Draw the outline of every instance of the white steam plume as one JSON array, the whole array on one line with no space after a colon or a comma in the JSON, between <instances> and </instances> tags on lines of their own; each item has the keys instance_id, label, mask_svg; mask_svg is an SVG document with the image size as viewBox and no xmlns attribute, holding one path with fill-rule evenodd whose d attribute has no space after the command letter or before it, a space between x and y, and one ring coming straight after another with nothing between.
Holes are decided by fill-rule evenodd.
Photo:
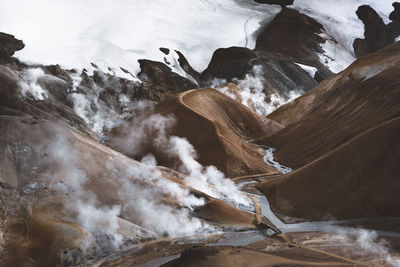
<instances>
[{"instance_id":1,"label":"white steam plume","mask_svg":"<svg viewBox=\"0 0 400 267\"><path fill-rule=\"evenodd\" d=\"M48 98L48 94L46 90L42 88L38 82L38 78L45 76L45 75L44 71L40 68L27 68L21 73L22 75L22 81L19 83L21 87L21 93L23 97L31 97L36 100L43 100Z\"/></svg>"},{"instance_id":2,"label":"white steam plume","mask_svg":"<svg viewBox=\"0 0 400 267\"><path fill-rule=\"evenodd\" d=\"M156 159L152 156L148 155L150 149L156 149L163 157L178 159L180 165L176 167L179 171L187 175L185 181L189 186L212 196L218 198L228 201L236 206L240 205L249 206L251 202L239 189L236 185L214 166L202 166L196 159L196 152L193 146L189 143L187 139L175 136L171 136L170 132L177 120L171 115L165 116L158 114L143 114L143 116L135 117L133 121L125 124L121 129L120 135L111 139L112 146L116 146L124 153L137 158L143 156L142 161L152 165L156 164Z\"/></svg>"},{"instance_id":3,"label":"white steam plume","mask_svg":"<svg viewBox=\"0 0 400 267\"><path fill-rule=\"evenodd\" d=\"M340 236L339 242L345 244L354 244L355 240L358 250L352 250L352 253L358 254L361 256L373 256L377 258L383 258L386 264L390 266L399 267L400 265L400 259L395 259L391 256L385 240L379 238L376 232L372 230L350 228L350 230L345 228L339 228L338 233Z\"/></svg>"},{"instance_id":4,"label":"white steam plume","mask_svg":"<svg viewBox=\"0 0 400 267\"><path fill-rule=\"evenodd\" d=\"M215 86L217 90L226 95L241 102L244 105L252 109L261 115L266 116L275 110L282 105L285 104L302 95L304 93L300 90L293 90L288 93L288 96L284 96L277 93L272 93L268 98L264 92L264 73L262 65L255 65L250 73L246 74L243 80L235 79L234 81L241 90L237 92L232 92L228 86L218 87L217 85L227 81L219 79L214 79L212 86Z\"/></svg>"},{"instance_id":5,"label":"white steam plume","mask_svg":"<svg viewBox=\"0 0 400 267\"><path fill-rule=\"evenodd\" d=\"M225 177L225 175L214 166L203 167L199 162L195 160L196 154L195 150L191 144L184 138L173 136L169 138L171 153L176 153L182 163L178 170L188 175L186 182L192 187L198 190L220 199L225 200L238 206L238 205L251 206L251 200L245 196L233 182Z\"/></svg>"},{"instance_id":6,"label":"white steam plume","mask_svg":"<svg viewBox=\"0 0 400 267\"><path fill-rule=\"evenodd\" d=\"M112 193L119 198L119 204L109 205L102 204L103 193L87 189L85 185L95 178L90 176L82 165L83 160L87 166L96 164L96 160L92 155L78 151L65 135L59 134L54 141L41 148L42 153L47 154L49 163L56 168L54 173L48 174L53 189L60 190L71 195L73 201L66 206L77 213L76 221L95 236L108 235L112 249L118 249L123 245L124 237L120 234L118 221L121 216L131 222L142 226L160 235L165 234L173 236L184 235L214 230L196 218L190 217L190 212L193 208L204 204L204 200L196 197L188 190L164 177L160 171L154 168L155 162L149 154L144 161L151 162L151 165L141 164L135 164L126 158L110 158L105 165L105 179L109 179L117 184L116 191ZM173 200L176 204L169 204L168 199Z\"/></svg>"}]
</instances>

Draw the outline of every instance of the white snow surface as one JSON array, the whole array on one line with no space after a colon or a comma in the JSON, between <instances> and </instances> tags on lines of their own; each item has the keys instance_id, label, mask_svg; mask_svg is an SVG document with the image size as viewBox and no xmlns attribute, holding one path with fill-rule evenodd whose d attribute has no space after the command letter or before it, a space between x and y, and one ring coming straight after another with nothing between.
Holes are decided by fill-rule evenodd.
<instances>
[{"instance_id":1,"label":"white snow surface","mask_svg":"<svg viewBox=\"0 0 400 267\"><path fill-rule=\"evenodd\" d=\"M314 78L316 71L317 73L317 68L310 66L298 63L294 63L299 66L304 70L313 78Z\"/></svg>"},{"instance_id":2,"label":"white snow surface","mask_svg":"<svg viewBox=\"0 0 400 267\"><path fill-rule=\"evenodd\" d=\"M157 48L166 47L171 49L171 54L167 58L173 71L187 77L177 64L174 49L180 50L196 70L201 71L205 69L209 62L213 53L218 47L243 46L253 49L255 45L255 35L260 26L269 22L282 9L275 5L256 4L251 0L201 0L197 1L183 0L153 0L149 1L133 0L12 0L0 0L0 31L9 33L24 41L27 47L15 54L19 59L29 63L58 64L66 68L73 68L93 70L89 62L97 64L104 72L109 72L108 67L112 68L118 76L132 78L118 68L123 67L135 75L139 70L137 59L144 58L163 62L165 55ZM361 4L371 5L382 17L387 24L389 21L388 16L393 9L391 0L295 0L295 5L289 6L312 17L324 25L327 37L332 36L338 43L328 42L323 45L325 52L321 58L333 72L341 71L355 60L352 45L354 38L363 37L363 24L354 13Z\"/></svg>"},{"instance_id":3,"label":"white snow surface","mask_svg":"<svg viewBox=\"0 0 400 267\"><path fill-rule=\"evenodd\" d=\"M321 45L325 52L321 57L321 61L325 63L332 72L336 73L341 71L352 63L355 59L354 53L352 45L355 38L364 38L364 26L355 13L360 5L369 5L376 10L386 24L390 22L389 15L393 10L392 4L394 0L309 0L295 0L294 5L289 6L315 19L324 26L325 32L322 36L329 41ZM332 36L337 42L330 41Z\"/></svg>"},{"instance_id":4,"label":"white snow surface","mask_svg":"<svg viewBox=\"0 0 400 267\"><path fill-rule=\"evenodd\" d=\"M252 49L255 45L255 39L250 36L260 27L260 23L272 19L281 9L280 7L254 3L250 1L228 0L202 0L198 1L182 0L153 0L149 1L137 0L17 0L0 0L0 31L9 33L24 41L27 46L15 55L23 61L47 64L59 64L68 68L86 68L91 71L90 61L96 64L106 73L108 67L114 67L116 74L124 74L118 67L122 67L135 74L140 69L136 59L144 58L163 62L164 54L157 49L161 47L180 50L196 70L201 71L206 68L214 51L220 47L246 46Z\"/></svg>"}]
</instances>

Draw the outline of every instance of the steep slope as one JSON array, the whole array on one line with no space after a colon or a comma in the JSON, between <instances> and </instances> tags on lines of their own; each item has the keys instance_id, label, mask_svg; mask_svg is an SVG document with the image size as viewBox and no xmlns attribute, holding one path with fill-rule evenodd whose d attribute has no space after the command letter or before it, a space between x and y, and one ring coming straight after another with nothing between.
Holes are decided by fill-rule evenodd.
<instances>
[{"instance_id":1,"label":"steep slope","mask_svg":"<svg viewBox=\"0 0 400 267\"><path fill-rule=\"evenodd\" d=\"M262 151L255 145L248 143L247 140L271 135L282 128L279 124L260 116L248 108L213 89L198 89L182 93L158 104L155 109L141 118L137 117L115 129L109 134L110 138L106 144L131 157L139 159L150 152L156 156L158 163L175 169L179 167L179 160L163 145L170 136L184 137L192 144L196 152L198 161L205 166L213 165L230 177L238 176L253 173L272 173L277 172L262 161ZM129 146L126 141L135 137L132 133L140 122L153 118L158 114L162 116L152 123L154 130L149 130L141 143L142 148L138 152L138 146ZM164 141L160 143L160 133L164 133L162 137Z\"/></svg>"},{"instance_id":2,"label":"steep slope","mask_svg":"<svg viewBox=\"0 0 400 267\"><path fill-rule=\"evenodd\" d=\"M400 129L400 117L381 123L358 135L325 155L297 170L282 177L262 182L258 187L268 198L274 211L279 214L299 218L304 218L308 220L334 219L341 219L386 216L400 216L400 201L397 194L400 189L400 141L399 137Z\"/></svg>"},{"instance_id":3,"label":"steep slope","mask_svg":"<svg viewBox=\"0 0 400 267\"><path fill-rule=\"evenodd\" d=\"M320 57L323 52L321 45L326 40L320 36L324 30L323 26L313 19L293 9L285 8L276 15L271 22L265 25L259 29L257 36L255 49L253 50L243 47L233 47L217 49L214 53L208 66L200 75L200 81L203 86L214 85L218 79L222 79L226 82L232 82L236 84L247 76L253 74L258 80L262 87L261 91L267 96L267 103L270 95L277 94L287 98L291 92L305 92L316 86L321 80L332 75L332 72L320 61Z\"/></svg>"},{"instance_id":4,"label":"steep slope","mask_svg":"<svg viewBox=\"0 0 400 267\"><path fill-rule=\"evenodd\" d=\"M284 8L258 35L255 50L257 51L261 51L277 53L283 58L287 58L293 62L297 62L309 66L315 67L318 70L312 78L313 78L319 82L332 75L331 71L321 62L320 58L324 51L321 46L321 45L327 41L320 35L324 32L324 26L312 18L293 9L288 8ZM286 44L284 45L276 45L278 44Z\"/></svg>"},{"instance_id":5,"label":"steep slope","mask_svg":"<svg viewBox=\"0 0 400 267\"><path fill-rule=\"evenodd\" d=\"M299 252L292 252L290 256L280 254L275 252L269 253L252 249L244 248L220 247L204 247L195 247L185 250L178 259L176 259L163 265L164 267L175 266L179 267L182 266L212 266L216 267L231 266L262 266L266 267L283 266L339 266L343 267L350 266L354 266L352 262L349 263L333 256L324 255L324 257L319 254L314 252L314 255L303 251Z\"/></svg>"},{"instance_id":6,"label":"steep slope","mask_svg":"<svg viewBox=\"0 0 400 267\"><path fill-rule=\"evenodd\" d=\"M160 105L159 110L165 114L172 113L176 116L178 121L177 126L174 130L177 135L186 137L194 146L198 152L199 158L222 169L224 173L231 177L243 175L251 173L273 173L275 171L263 162L260 152L256 146L246 142L249 139L254 139L260 136L269 136L281 129L281 126L273 121L260 116L246 107L218 92L212 89L201 89L192 91L179 95L179 103L182 109L186 110L189 118L176 106L171 110L171 104ZM203 135L203 131L199 127L199 131L189 126L199 123L201 126L200 121L206 121L208 125L212 128L212 134L208 133ZM197 117L197 119L191 122L186 121L192 117ZM212 139L217 141L213 144ZM214 148L210 151L210 146Z\"/></svg>"},{"instance_id":7,"label":"steep slope","mask_svg":"<svg viewBox=\"0 0 400 267\"><path fill-rule=\"evenodd\" d=\"M319 86L292 102L283 106L268 117L286 126L283 130L276 134L263 140L265 144L275 147L278 151L275 156L282 164L297 168L302 166L322 156L357 135L381 123L400 116L400 83L398 77L400 70L400 43L395 43L375 53L358 60L347 69L339 74L322 82Z\"/></svg>"}]
</instances>

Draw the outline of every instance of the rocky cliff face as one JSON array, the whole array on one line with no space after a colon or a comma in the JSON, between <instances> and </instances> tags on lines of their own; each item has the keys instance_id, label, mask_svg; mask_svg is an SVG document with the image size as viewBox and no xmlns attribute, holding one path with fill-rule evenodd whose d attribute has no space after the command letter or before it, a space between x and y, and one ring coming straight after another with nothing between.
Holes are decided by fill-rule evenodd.
<instances>
[{"instance_id":1,"label":"rocky cliff face","mask_svg":"<svg viewBox=\"0 0 400 267\"><path fill-rule=\"evenodd\" d=\"M396 37L400 36L400 26L398 17L399 9L399 3L395 2L392 6L396 9L388 16L393 21L386 25L378 14L374 9L369 6L365 5L359 7L356 13L358 17L364 24L365 31L364 33L365 39L358 38L354 41L353 45L356 56L360 58L368 54L376 51L395 41Z\"/></svg>"}]
</instances>

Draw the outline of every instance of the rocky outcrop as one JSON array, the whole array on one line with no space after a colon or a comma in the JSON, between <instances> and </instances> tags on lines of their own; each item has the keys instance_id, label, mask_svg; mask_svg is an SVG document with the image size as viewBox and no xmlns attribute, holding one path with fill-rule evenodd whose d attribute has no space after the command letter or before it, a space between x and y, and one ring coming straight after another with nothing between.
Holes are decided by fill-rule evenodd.
<instances>
[{"instance_id":1,"label":"rocky outcrop","mask_svg":"<svg viewBox=\"0 0 400 267\"><path fill-rule=\"evenodd\" d=\"M392 4L394 8L394 11L390 13L389 18L389 19L393 21L398 21L396 22L400 21L400 4L399 2L395 2Z\"/></svg>"},{"instance_id":2,"label":"rocky outcrop","mask_svg":"<svg viewBox=\"0 0 400 267\"><path fill-rule=\"evenodd\" d=\"M220 48L215 51L208 66L200 75L200 82L201 86L213 86L220 81L229 82L238 84L238 80L243 80L248 75L258 78L262 82L263 92L267 97L274 93L284 97L294 90L307 91L314 87L322 80L332 75L332 72L320 62L320 54L324 52L320 45L325 40L319 36L323 30L323 26L313 19L292 9L284 8L271 22L262 29L258 35L255 49L251 50L247 48L241 47ZM316 74L310 74L295 63L299 63L317 69ZM256 67L259 70L256 76L253 74ZM213 80L215 78L220 80Z\"/></svg>"},{"instance_id":3,"label":"rocky outcrop","mask_svg":"<svg viewBox=\"0 0 400 267\"><path fill-rule=\"evenodd\" d=\"M141 70L138 74L138 78L147 83L159 96L159 100L166 97L188 90L197 88L198 86L190 80L179 75L174 72L166 65L163 63L144 59L139 61Z\"/></svg>"},{"instance_id":4,"label":"rocky outcrop","mask_svg":"<svg viewBox=\"0 0 400 267\"><path fill-rule=\"evenodd\" d=\"M5 63L10 61L15 52L20 50L24 48L24 43L20 40L17 39L12 35L0 32L0 63Z\"/></svg>"},{"instance_id":5,"label":"rocky outcrop","mask_svg":"<svg viewBox=\"0 0 400 267\"><path fill-rule=\"evenodd\" d=\"M393 3L394 11L389 15L389 19L393 21L388 24L388 29L392 32L395 37L396 37L400 36L400 4L399 2L395 2Z\"/></svg>"},{"instance_id":6,"label":"rocky outcrop","mask_svg":"<svg viewBox=\"0 0 400 267\"><path fill-rule=\"evenodd\" d=\"M318 70L314 78L319 82L333 74L320 62L319 55L324 52L322 49L320 44L326 42L320 35L324 29L322 25L315 20L293 9L285 8L264 28L258 36L255 50L260 51L276 53L289 60L317 68Z\"/></svg>"},{"instance_id":7,"label":"rocky outcrop","mask_svg":"<svg viewBox=\"0 0 400 267\"><path fill-rule=\"evenodd\" d=\"M188 74L194 78L197 82L198 84L200 81L200 73L195 70L190 64L186 58L180 51L176 50L175 51L178 56L178 62L181 68Z\"/></svg>"},{"instance_id":8,"label":"rocky outcrop","mask_svg":"<svg viewBox=\"0 0 400 267\"><path fill-rule=\"evenodd\" d=\"M276 94L284 96L289 95L292 90L308 91L317 85L317 81L298 65L293 63L293 61L274 53L256 52L247 48L237 47L219 49L215 52L207 69L203 72L201 76L203 80L202 84L205 86L214 86L215 80L212 78L218 78L225 82L231 82L235 84L249 76L253 77L262 83L263 88L263 92L267 97L272 94Z\"/></svg>"},{"instance_id":9,"label":"rocky outcrop","mask_svg":"<svg viewBox=\"0 0 400 267\"><path fill-rule=\"evenodd\" d=\"M235 78L239 79L243 78L245 74L251 70L252 66L250 62L253 59L257 58L256 53L247 48L241 47L232 47L228 48L220 48L215 51L208 66L201 74L201 80L204 82L210 81L214 78L226 79L227 81L231 81Z\"/></svg>"},{"instance_id":10,"label":"rocky outcrop","mask_svg":"<svg viewBox=\"0 0 400 267\"><path fill-rule=\"evenodd\" d=\"M386 26L382 19L379 15L374 9L367 5L360 6L357 10L356 13L359 19L363 22L365 31L364 34L365 38L363 39L358 38L354 40L353 46L355 54L358 59L368 54L376 51L384 47L389 44L394 42L395 38L400 34L400 25L398 20L399 7L400 3L394 3L393 5L395 9L390 15L392 22Z\"/></svg>"},{"instance_id":11,"label":"rocky outcrop","mask_svg":"<svg viewBox=\"0 0 400 267\"><path fill-rule=\"evenodd\" d=\"M255 2L263 4L278 5L279 5L283 8L289 5L292 5L294 1L295 0L255 0Z\"/></svg>"}]
</instances>

